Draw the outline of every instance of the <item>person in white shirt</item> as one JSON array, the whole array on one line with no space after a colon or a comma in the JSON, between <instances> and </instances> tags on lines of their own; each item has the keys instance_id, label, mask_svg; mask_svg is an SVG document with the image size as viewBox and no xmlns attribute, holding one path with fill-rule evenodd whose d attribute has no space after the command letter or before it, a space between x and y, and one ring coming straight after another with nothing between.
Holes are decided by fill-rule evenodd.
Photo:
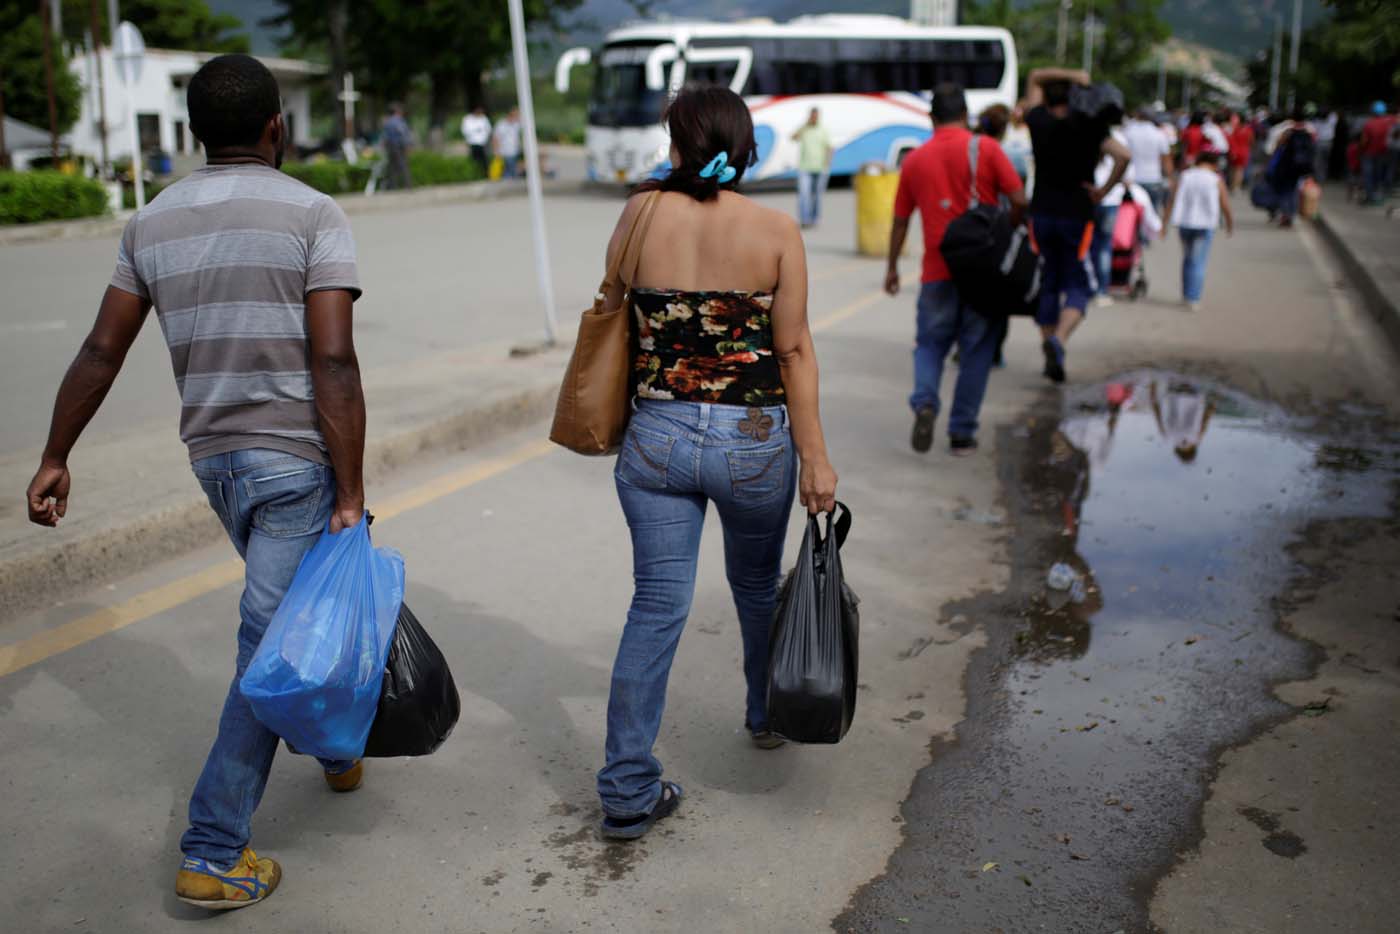
<instances>
[{"instance_id":1,"label":"person in white shirt","mask_svg":"<svg viewBox=\"0 0 1400 934\"><path fill-rule=\"evenodd\" d=\"M489 161L486 149L491 140L492 124L483 107L479 105L463 117L461 125L462 133L472 158L477 162L485 173L488 168Z\"/></svg>"},{"instance_id":2,"label":"person in white shirt","mask_svg":"<svg viewBox=\"0 0 1400 934\"><path fill-rule=\"evenodd\" d=\"M1103 306L1112 305L1112 300L1107 293L1110 279L1113 234L1120 206L1128 186L1136 180L1131 160L1128 167L1123 173L1120 182L1112 187L1094 207L1094 228L1090 245L1090 256L1096 279L1095 305ZM1096 168L1094 183L1100 189L1107 184L1113 172L1114 160L1105 155ZM1110 130L1111 138L1128 148L1127 138L1121 129L1114 127Z\"/></svg>"},{"instance_id":3,"label":"person in white shirt","mask_svg":"<svg viewBox=\"0 0 1400 934\"><path fill-rule=\"evenodd\" d=\"M513 108L506 117L496 124L493 134L493 153L504 161L504 178L516 178L519 173L519 164L522 147L522 131L518 109Z\"/></svg>"},{"instance_id":4,"label":"person in white shirt","mask_svg":"<svg viewBox=\"0 0 1400 934\"><path fill-rule=\"evenodd\" d=\"M1170 140L1153 119L1149 107L1140 109L1136 118L1128 121L1123 129L1123 135L1131 155L1130 169L1137 184L1141 185L1148 195L1156 212L1160 214L1165 204L1167 192L1173 173Z\"/></svg>"},{"instance_id":5,"label":"person in white shirt","mask_svg":"<svg viewBox=\"0 0 1400 934\"><path fill-rule=\"evenodd\" d=\"M1202 127L1202 131L1208 146L1218 153L1223 154L1229 152L1229 142L1225 133L1212 115L1207 114Z\"/></svg>"},{"instance_id":6,"label":"person in white shirt","mask_svg":"<svg viewBox=\"0 0 1400 934\"><path fill-rule=\"evenodd\" d=\"M1199 310L1203 291L1207 260L1214 233L1223 218L1227 235L1233 233L1233 219L1226 185L1217 168L1220 155L1207 148L1199 154L1195 164L1181 173L1174 184L1168 206L1169 222L1178 229L1183 251L1182 279L1184 304L1192 311Z\"/></svg>"}]
</instances>

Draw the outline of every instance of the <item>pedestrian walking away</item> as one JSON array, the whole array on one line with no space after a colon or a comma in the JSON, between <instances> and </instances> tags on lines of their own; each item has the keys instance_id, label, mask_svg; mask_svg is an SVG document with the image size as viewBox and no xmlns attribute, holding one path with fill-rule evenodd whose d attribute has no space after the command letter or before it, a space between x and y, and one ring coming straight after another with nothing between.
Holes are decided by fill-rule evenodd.
<instances>
[{"instance_id":1,"label":"pedestrian walking away","mask_svg":"<svg viewBox=\"0 0 1400 934\"><path fill-rule=\"evenodd\" d=\"M181 398L180 430L197 480L246 566L235 665L212 749L192 795L175 893L184 902L212 909L239 908L267 898L281 881L280 865L249 850L252 816L263 794L279 739L256 719L237 685L304 556L328 526L333 533L358 524L363 514L362 466L365 413L351 326L352 302L360 295L354 244L346 217L334 200L279 172L287 137L277 82L265 66L247 55L225 55L208 60L187 83L190 129L206 149L207 165L169 187L126 224L115 269L91 332L60 386L42 463L27 491L29 519L53 527L65 517L70 489L67 456L110 389L152 306L160 318ZM362 778L359 762L321 761L328 785L335 791L354 790Z\"/></svg>"},{"instance_id":2,"label":"pedestrian walking away","mask_svg":"<svg viewBox=\"0 0 1400 934\"><path fill-rule=\"evenodd\" d=\"M1244 184L1246 170L1250 162L1255 142L1255 130L1243 114L1235 114L1233 118L1234 124L1229 137L1229 186L1231 191L1238 191Z\"/></svg>"},{"instance_id":3,"label":"pedestrian walking away","mask_svg":"<svg viewBox=\"0 0 1400 934\"><path fill-rule=\"evenodd\" d=\"M382 137L386 162L385 189L406 189L412 186L411 172L408 163L408 151L412 141L412 132L405 119L401 105L391 103L382 128Z\"/></svg>"},{"instance_id":4,"label":"pedestrian walking away","mask_svg":"<svg viewBox=\"0 0 1400 934\"><path fill-rule=\"evenodd\" d=\"M461 129L471 157L477 163L485 177L489 169L488 147L492 137L492 124L483 106L478 105L463 117Z\"/></svg>"},{"instance_id":5,"label":"pedestrian walking away","mask_svg":"<svg viewBox=\"0 0 1400 934\"><path fill-rule=\"evenodd\" d=\"M723 527L726 571L740 622L746 687L744 723L753 743L767 750L783 741L768 730L766 697L770 630L777 603L782 551L795 485L809 513L834 510L837 478L828 458L819 414L817 364L808 322L805 250L798 225L789 215L759 206L734 190L757 154L752 121L743 99L725 87L684 88L664 116L671 142L669 175L643 183L624 209L608 248L610 269L634 224L643 240L635 265L607 295L609 309L629 299L635 320L635 407L615 468L615 484L632 539L635 588L613 668L607 715L605 762L597 777L607 839L636 839L677 808L683 793L680 785L666 780L653 750L662 717L670 668L691 607L704 515L713 502Z\"/></svg>"},{"instance_id":6,"label":"pedestrian walking away","mask_svg":"<svg viewBox=\"0 0 1400 934\"><path fill-rule=\"evenodd\" d=\"M968 113L963 87L946 82L935 89L930 111L935 130L931 139L904 159L897 191L884 287L893 296L901 290L898 264L912 215L918 210L922 220L924 248L914 350L914 389L908 401L915 415L910 445L921 454L931 448L935 421L940 409L940 387L945 359L955 345L959 352L959 368L948 427L951 452L959 456L974 453L977 443L978 417L1001 334L1000 321L972 308L962 300L939 248L949 223L969 209L975 184L979 203L996 204L1003 195L1011 205L1013 225L1021 222L1026 206L1020 178L995 139L985 135L977 137L975 179L972 164L974 138L967 126Z\"/></svg>"},{"instance_id":7,"label":"pedestrian walking away","mask_svg":"<svg viewBox=\"0 0 1400 934\"><path fill-rule=\"evenodd\" d=\"M493 154L503 160L505 178L516 178L519 174L519 165L522 149L522 127L518 108L512 108L505 118L497 122L492 135Z\"/></svg>"},{"instance_id":8,"label":"pedestrian walking away","mask_svg":"<svg viewBox=\"0 0 1400 934\"><path fill-rule=\"evenodd\" d=\"M1270 132L1266 146L1269 159L1266 177L1273 194L1273 207L1270 211L1270 219L1277 217L1280 228L1291 227L1299 202L1298 187L1303 178L1312 176L1315 158L1315 141L1300 108L1294 112L1291 118L1280 122Z\"/></svg>"},{"instance_id":9,"label":"pedestrian walking away","mask_svg":"<svg viewBox=\"0 0 1400 934\"><path fill-rule=\"evenodd\" d=\"M820 123L820 111L812 107L808 120L792 137L799 147L798 160L799 222L805 229L819 224L821 200L826 188L834 150L828 132Z\"/></svg>"},{"instance_id":10,"label":"pedestrian walking away","mask_svg":"<svg viewBox=\"0 0 1400 934\"><path fill-rule=\"evenodd\" d=\"M1372 106L1373 115L1363 124L1359 148L1366 204L1373 205L1383 204L1393 183L1394 161L1395 154L1390 150L1390 142L1396 126L1396 116L1387 113L1385 102L1377 101Z\"/></svg>"},{"instance_id":11,"label":"pedestrian walking away","mask_svg":"<svg viewBox=\"0 0 1400 934\"><path fill-rule=\"evenodd\" d=\"M1098 289L1089 254L1094 228L1094 209L1121 180L1132 157L1126 147L1110 136L1103 118L1070 108L1071 86L1088 86L1089 75L1081 70L1035 69L1028 78L1027 98L1023 105L1032 136L1036 168L1036 183L1030 206L1032 232L1044 262L1037 319L1043 335L1044 375L1057 384L1066 380L1066 345L1086 313L1088 302ZM1114 163L1103 185L1094 185L1096 166L1106 154Z\"/></svg>"},{"instance_id":12,"label":"pedestrian walking away","mask_svg":"<svg viewBox=\"0 0 1400 934\"><path fill-rule=\"evenodd\" d=\"M1159 214L1163 211L1173 172L1170 142L1155 122L1151 109L1145 106L1138 110L1136 118L1127 121L1122 131L1130 156L1130 168L1135 182L1143 187L1151 199L1153 207Z\"/></svg>"},{"instance_id":13,"label":"pedestrian walking away","mask_svg":"<svg viewBox=\"0 0 1400 934\"><path fill-rule=\"evenodd\" d=\"M1208 149L1199 154L1195 165L1183 172L1174 185L1168 208L1171 224L1177 228L1183 251L1182 272L1183 302L1190 311L1199 310L1203 292L1207 261L1214 234L1223 219L1227 235L1233 234L1233 217L1227 188L1217 169L1219 155Z\"/></svg>"},{"instance_id":14,"label":"pedestrian walking away","mask_svg":"<svg viewBox=\"0 0 1400 934\"><path fill-rule=\"evenodd\" d=\"M1120 207L1130 185L1136 183L1131 160L1119 183L1108 189L1102 198L1094 207L1094 229L1090 249L1096 286L1095 305L1103 307L1113 303L1108 291L1110 282L1113 236ZM1105 186L1114 170L1114 159L1104 154L1095 170L1094 181L1095 186ZM1111 137L1126 148L1127 139L1119 128L1110 128Z\"/></svg>"}]
</instances>

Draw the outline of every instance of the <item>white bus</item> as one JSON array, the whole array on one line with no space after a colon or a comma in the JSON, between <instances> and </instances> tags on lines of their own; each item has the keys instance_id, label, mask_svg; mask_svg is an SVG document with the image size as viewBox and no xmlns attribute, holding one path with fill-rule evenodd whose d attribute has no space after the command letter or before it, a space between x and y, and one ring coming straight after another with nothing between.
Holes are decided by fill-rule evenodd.
<instances>
[{"instance_id":1,"label":"white bus","mask_svg":"<svg viewBox=\"0 0 1400 934\"><path fill-rule=\"evenodd\" d=\"M817 106L835 147L832 175L852 174L869 161L893 164L932 135L927 108L932 88L941 81L956 81L965 87L969 108L974 115L993 103L1015 104L1019 74L1013 39L1005 29L987 27L921 27L892 16L864 15L803 16L783 25L764 20L732 23L670 22L630 25L608 33L600 50L577 48L563 53L556 67L556 86L567 93L571 69L592 64L595 78L586 134L588 173L591 180L631 184L669 170L669 141L659 119L668 95L689 82L727 85L747 101L755 123L758 163L745 177L750 180L788 179L796 173L797 146L790 138Z\"/></svg>"}]
</instances>

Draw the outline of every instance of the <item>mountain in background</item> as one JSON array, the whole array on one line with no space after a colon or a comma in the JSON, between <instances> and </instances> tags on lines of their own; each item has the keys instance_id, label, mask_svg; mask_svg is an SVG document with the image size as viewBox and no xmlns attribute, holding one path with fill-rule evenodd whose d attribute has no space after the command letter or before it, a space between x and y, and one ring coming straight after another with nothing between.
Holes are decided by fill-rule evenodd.
<instances>
[{"instance_id":1,"label":"mountain in background","mask_svg":"<svg viewBox=\"0 0 1400 934\"><path fill-rule=\"evenodd\" d=\"M1178 38L1223 51L1246 60L1271 45L1276 14L1282 14L1285 31L1291 27L1293 0L1164 0L1161 14ZM908 15L910 3L897 0L720 0L659 0L650 7L657 13L677 17L724 20L763 16L781 22L806 14L836 12ZM624 22L637 19L636 8L622 0L587 0L567 20L572 26L563 42L592 43L608 30ZM277 52L282 37L260 23L280 11L277 0L208 0L213 10L238 15L246 24L255 52L269 54ZM1321 0L1303 0L1303 21L1305 26L1326 15ZM1081 15L1087 0L1074 0L1074 19Z\"/></svg>"}]
</instances>

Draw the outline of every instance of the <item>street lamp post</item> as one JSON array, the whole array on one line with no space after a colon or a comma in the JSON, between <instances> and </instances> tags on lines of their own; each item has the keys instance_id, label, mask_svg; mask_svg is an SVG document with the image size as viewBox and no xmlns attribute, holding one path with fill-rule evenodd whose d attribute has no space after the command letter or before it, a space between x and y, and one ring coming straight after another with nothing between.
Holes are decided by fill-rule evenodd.
<instances>
[{"instance_id":1,"label":"street lamp post","mask_svg":"<svg viewBox=\"0 0 1400 934\"><path fill-rule=\"evenodd\" d=\"M1280 76L1281 74L1282 36L1282 18L1280 14L1275 15L1275 34L1271 67L1271 76L1269 96L1269 107L1270 111L1276 112L1278 108Z\"/></svg>"},{"instance_id":2,"label":"street lamp post","mask_svg":"<svg viewBox=\"0 0 1400 934\"><path fill-rule=\"evenodd\" d=\"M117 28L113 46L113 52L119 74L124 84L128 118L131 128L132 152L132 169L135 193L135 206L138 211L145 205L144 183L138 120L135 107L135 85L139 81L143 65L145 50L144 40L139 30L131 23L124 21Z\"/></svg>"},{"instance_id":3,"label":"street lamp post","mask_svg":"<svg viewBox=\"0 0 1400 934\"><path fill-rule=\"evenodd\" d=\"M528 187L537 277L540 296L544 305L546 345L554 345L557 337L557 319L543 208L543 197L538 146L527 52L525 27L521 0L508 0L508 4L518 101L522 116Z\"/></svg>"},{"instance_id":4,"label":"street lamp post","mask_svg":"<svg viewBox=\"0 0 1400 934\"><path fill-rule=\"evenodd\" d=\"M1296 102L1297 84L1297 72L1299 64L1301 21L1301 0L1294 0L1289 68L1289 89L1287 103L1290 112L1294 107Z\"/></svg>"}]
</instances>

